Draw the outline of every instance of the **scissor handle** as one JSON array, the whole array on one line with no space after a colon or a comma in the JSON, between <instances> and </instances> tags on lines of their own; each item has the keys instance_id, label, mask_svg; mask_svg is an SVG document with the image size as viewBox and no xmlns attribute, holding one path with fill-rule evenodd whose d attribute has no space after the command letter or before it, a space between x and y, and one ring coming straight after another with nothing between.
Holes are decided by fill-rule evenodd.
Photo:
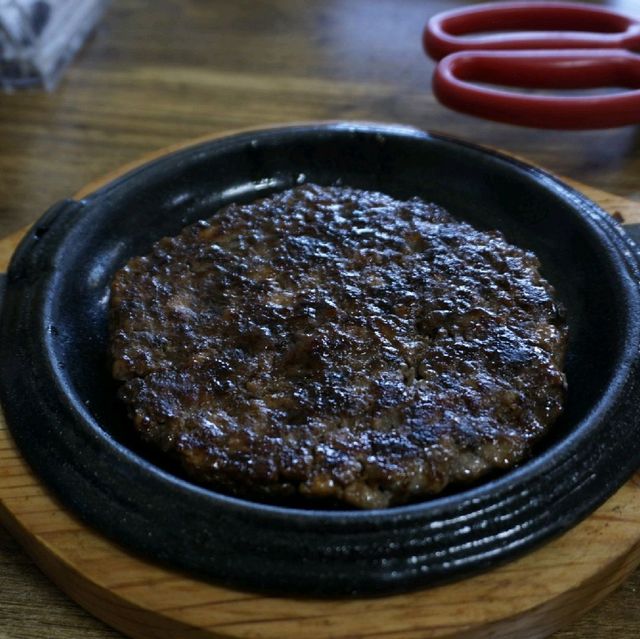
<instances>
[{"instance_id":1,"label":"scissor handle","mask_svg":"<svg viewBox=\"0 0 640 639\"><path fill-rule=\"evenodd\" d=\"M532 49L588 49L613 48L640 51L640 22L610 9L568 2L494 2L441 13L430 19L423 32L423 46L428 55L437 60L454 52L470 50ZM499 31L510 31L513 33L495 33Z\"/></svg>"},{"instance_id":2,"label":"scissor handle","mask_svg":"<svg viewBox=\"0 0 640 639\"><path fill-rule=\"evenodd\" d=\"M466 51L447 56L437 66L433 79L434 92L439 101L450 108L480 117L513 124L540 128L569 129L606 128L640 123L640 57L625 50L580 51ZM619 86L637 89L610 94L567 97L529 95L484 87L473 82L510 85L518 87L571 89Z\"/></svg>"}]
</instances>

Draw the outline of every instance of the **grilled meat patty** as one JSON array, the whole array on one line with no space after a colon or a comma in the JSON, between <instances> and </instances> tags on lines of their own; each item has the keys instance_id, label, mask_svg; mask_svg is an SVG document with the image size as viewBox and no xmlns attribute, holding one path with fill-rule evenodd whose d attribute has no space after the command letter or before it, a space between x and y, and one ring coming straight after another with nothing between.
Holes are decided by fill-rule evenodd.
<instances>
[{"instance_id":1,"label":"grilled meat patty","mask_svg":"<svg viewBox=\"0 0 640 639\"><path fill-rule=\"evenodd\" d=\"M307 184L249 204L227 206L209 219L185 228L178 236L157 241L149 255L133 258L113 278L111 302L111 340L114 376L123 383L119 392L140 435L179 460L191 479L232 494L254 498L301 495L362 508L384 507L435 494L450 484L474 480L491 470L507 468L523 460L561 411L566 385L562 370L567 330L550 285L540 276L535 255L507 243L499 232L482 232L453 219L443 208L415 199L400 202L380 193Z\"/></svg>"}]
</instances>

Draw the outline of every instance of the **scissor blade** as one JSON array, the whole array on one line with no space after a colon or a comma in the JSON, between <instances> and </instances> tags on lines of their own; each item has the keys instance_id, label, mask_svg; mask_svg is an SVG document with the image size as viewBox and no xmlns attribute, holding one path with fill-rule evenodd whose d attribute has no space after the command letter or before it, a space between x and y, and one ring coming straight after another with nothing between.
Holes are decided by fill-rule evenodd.
<instances>
[{"instance_id":1,"label":"scissor blade","mask_svg":"<svg viewBox=\"0 0 640 639\"><path fill-rule=\"evenodd\" d=\"M640 223L624 223L623 227L625 231L638 247L638 251L640 252Z\"/></svg>"}]
</instances>

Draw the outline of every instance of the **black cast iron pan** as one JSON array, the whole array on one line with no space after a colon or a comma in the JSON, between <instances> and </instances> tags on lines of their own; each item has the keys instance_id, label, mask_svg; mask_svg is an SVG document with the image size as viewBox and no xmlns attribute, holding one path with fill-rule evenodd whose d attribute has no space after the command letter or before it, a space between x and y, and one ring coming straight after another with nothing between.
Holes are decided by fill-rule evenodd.
<instances>
[{"instance_id":1,"label":"black cast iron pan","mask_svg":"<svg viewBox=\"0 0 640 639\"><path fill-rule=\"evenodd\" d=\"M564 531L589 514L640 466L639 366L640 324L640 270L635 246L618 224L584 197L540 170L475 146L405 128L344 123L287 127L240 134L187 148L135 169L80 201L65 200L44 215L20 245L8 270L0 320L0 396L10 430L26 459L66 505L99 530L128 547L166 563L229 584L254 589L310 595L389 593L460 577L507 560ZM219 494L186 482L140 445L131 434L106 365L108 287L113 274L130 256L147 252L152 243L231 201L248 200L305 180L379 190L401 198L416 196L438 203L480 228L500 228L511 242L536 252L568 312L570 343L566 367L569 389L566 412L532 459L517 469L479 484L426 502L380 511L324 511L255 503Z\"/></svg>"}]
</instances>

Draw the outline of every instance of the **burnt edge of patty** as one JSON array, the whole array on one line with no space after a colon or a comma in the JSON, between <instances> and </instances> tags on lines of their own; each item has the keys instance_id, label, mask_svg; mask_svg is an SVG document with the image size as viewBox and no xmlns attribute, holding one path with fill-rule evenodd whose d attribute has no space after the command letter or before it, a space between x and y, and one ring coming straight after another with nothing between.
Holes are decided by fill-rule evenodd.
<instances>
[{"instance_id":1,"label":"burnt edge of patty","mask_svg":"<svg viewBox=\"0 0 640 639\"><path fill-rule=\"evenodd\" d=\"M114 377L123 382L119 393L141 437L179 460L191 480L247 498L303 498L334 501L361 508L386 507L438 494L449 485L472 482L492 471L520 464L561 412L567 384L562 369L568 330L550 284L540 276L537 256L507 243L500 232L482 232L455 220L443 208L417 200L399 201L380 193L307 184L249 204L227 206L214 215L156 243L148 255L134 258L113 277L110 313L111 347Z\"/></svg>"}]
</instances>

